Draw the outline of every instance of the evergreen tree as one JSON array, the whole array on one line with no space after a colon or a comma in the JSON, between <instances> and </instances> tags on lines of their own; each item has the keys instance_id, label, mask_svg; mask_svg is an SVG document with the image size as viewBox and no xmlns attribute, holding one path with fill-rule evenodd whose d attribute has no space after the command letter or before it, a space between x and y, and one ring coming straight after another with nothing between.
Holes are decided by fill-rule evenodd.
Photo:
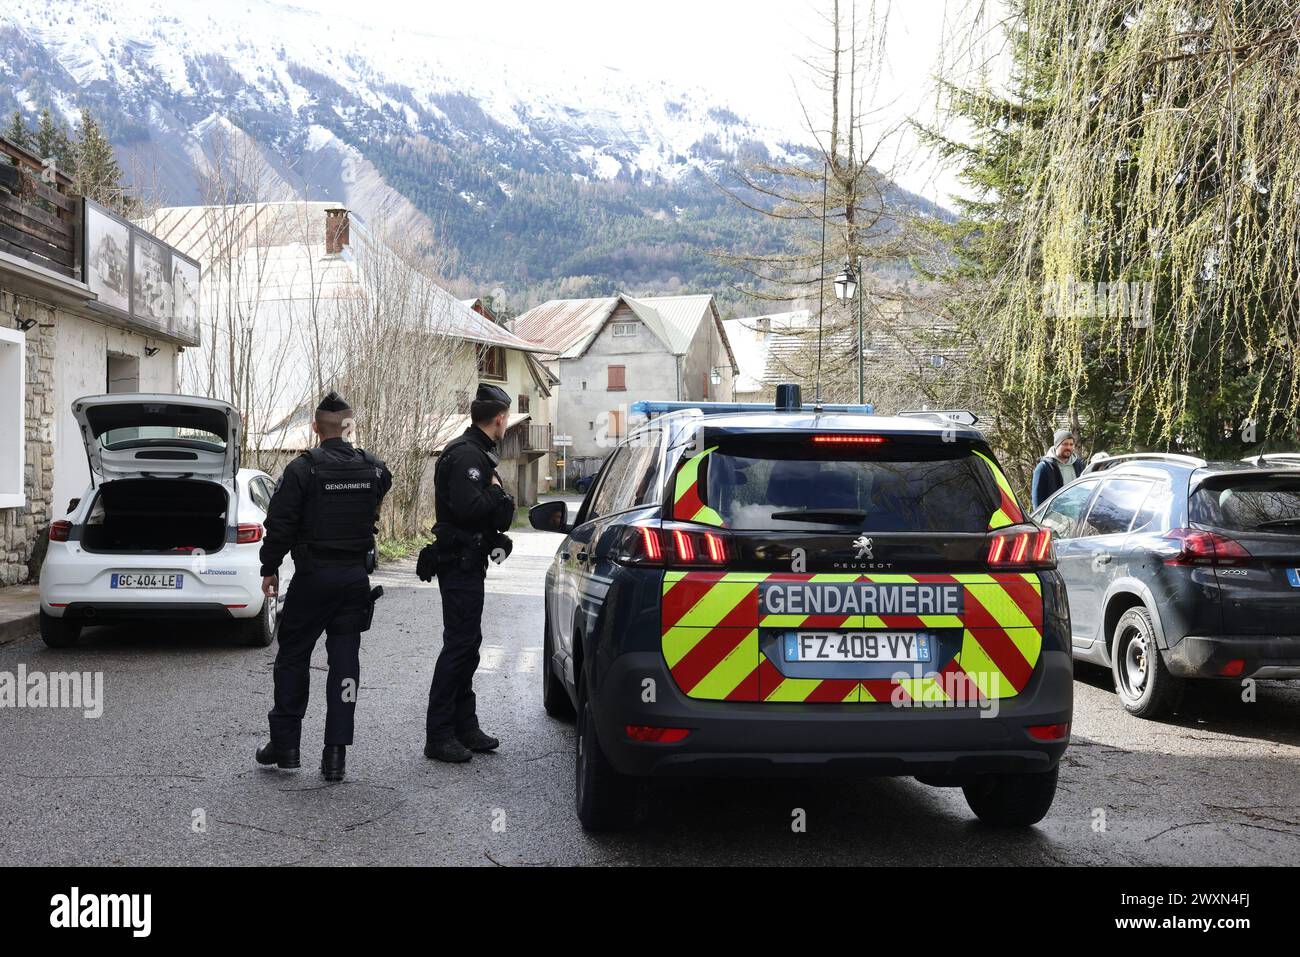
<instances>
[{"instance_id":1,"label":"evergreen tree","mask_svg":"<svg viewBox=\"0 0 1300 957\"><path fill-rule=\"evenodd\" d=\"M83 109L75 141L72 145L72 168L70 172L76 191L123 215L130 215L135 205L134 200L127 196L123 173L115 157L112 146L89 110Z\"/></svg>"},{"instance_id":2,"label":"evergreen tree","mask_svg":"<svg viewBox=\"0 0 1300 957\"><path fill-rule=\"evenodd\" d=\"M21 109L15 108L11 117L10 123L2 135L6 139L17 146L27 147L29 134L25 124Z\"/></svg>"},{"instance_id":3,"label":"evergreen tree","mask_svg":"<svg viewBox=\"0 0 1300 957\"><path fill-rule=\"evenodd\" d=\"M69 138L66 130L62 124L55 120L50 110L46 108L41 112L36 133L29 146L42 159L53 157L59 169L66 172L71 163L71 150Z\"/></svg>"}]
</instances>

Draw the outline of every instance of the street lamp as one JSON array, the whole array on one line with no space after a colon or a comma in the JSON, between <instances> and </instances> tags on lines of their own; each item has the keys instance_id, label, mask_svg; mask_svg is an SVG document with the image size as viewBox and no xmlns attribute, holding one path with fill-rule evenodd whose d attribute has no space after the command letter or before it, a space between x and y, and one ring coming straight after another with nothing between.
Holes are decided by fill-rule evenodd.
<instances>
[{"instance_id":1,"label":"street lamp","mask_svg":"<svg viewBox=\"0 0 1300 957\"><path fill-rule=\"evenodd\" d=\"M846 262L841 272L834 281L834 288L837 299L842 302L851 301L854 297L857 289L858 281L851 262Z\"/></svg>"},{"instance_id":2,"label":"street lamp","mask_svg":"<svg viewBox=\"0 0 1300 957\"><path fill-rule=\"evenodd\" d=\"M865 404L864 361L864 321L860 291L861 287L851 261L846 262L841 272L833 282L836 298L842 302L851 302L858 293L858 384L858 404Z\"/></svg>"}]
</instances>

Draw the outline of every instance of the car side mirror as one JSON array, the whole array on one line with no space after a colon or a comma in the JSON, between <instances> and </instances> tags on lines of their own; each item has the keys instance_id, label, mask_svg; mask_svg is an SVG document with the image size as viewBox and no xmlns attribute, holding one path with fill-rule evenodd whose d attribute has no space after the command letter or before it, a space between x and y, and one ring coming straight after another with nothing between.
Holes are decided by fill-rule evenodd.
<instances>
[{"instance_id":1,"label":"car side mirror","mask_svg":"<svg viewBox=\"0 0 1300 957\"><path fill-rule=\"evenodd\" d=\"M542 531L561 533L568 533L572 527L568 521L568 505L564 500L540 503L529 510L529 522L533 528Z\"/></svg>"}]
</instances>

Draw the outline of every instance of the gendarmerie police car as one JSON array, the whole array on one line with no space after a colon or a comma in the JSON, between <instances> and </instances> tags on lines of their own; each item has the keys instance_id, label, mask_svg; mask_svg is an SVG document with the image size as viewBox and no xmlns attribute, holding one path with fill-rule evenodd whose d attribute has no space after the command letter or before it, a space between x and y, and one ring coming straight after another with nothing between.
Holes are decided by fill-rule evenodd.
<instances>
[{"instance_id":1,"label":"gendarmerie police car","mask_svg":"<svg viewBox=\"0 0 1300 957\"><path fill-rule=\"evenodd\" d=\"M576 812L588 829L632 824L640 807L638 778L665 775L846 773L913 776L936 786L961 786L974 813L989 823L1026 826L1041 820L1052 803L1073 709L1068 609L1049 531L1026 519L983 436L971 425L938 413L875 417L866 406L801 407L797 386L782 386L775 407L715 404L641 403L633 409L654 416L610 453L571 526L563 502L538 504L529 515L535 528L566 533L545 581L544 704L551 716L577 713Z\"/></svg>"}]
</instances>

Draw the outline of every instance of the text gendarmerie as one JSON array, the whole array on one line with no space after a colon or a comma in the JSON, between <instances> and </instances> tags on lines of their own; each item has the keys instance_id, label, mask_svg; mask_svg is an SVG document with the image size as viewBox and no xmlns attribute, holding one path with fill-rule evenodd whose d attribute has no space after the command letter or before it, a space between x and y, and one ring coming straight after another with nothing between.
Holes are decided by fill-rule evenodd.
<instances>
[{"instance_id":1,"label":"text gendarmerie","mask_svg":"<svg viewBox=\"0 0 1300 957\"><path fill-rule=\"evenodd\" d=\"M961 615L964 610L964 587L958 583L856 582L765 582L760 589L760 613L767 615Z\"/></svg>"}]
</instances>

